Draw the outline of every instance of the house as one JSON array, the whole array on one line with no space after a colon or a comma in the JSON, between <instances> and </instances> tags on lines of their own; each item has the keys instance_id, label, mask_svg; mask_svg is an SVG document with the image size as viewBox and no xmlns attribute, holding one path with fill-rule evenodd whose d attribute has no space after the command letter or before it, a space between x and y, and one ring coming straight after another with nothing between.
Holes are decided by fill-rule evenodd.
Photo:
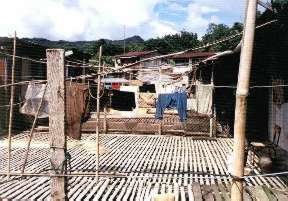
<instances>
[{"instance_id":1,"label":"house","mask_svg":"<svg viewBox=\"0 0 288 201\"><path fill-rule=\"evenodd\" d=\"M36 44L24 41L26 40L16 39L16 55L18 56L15 61L15 82L27 81L36 80L46 80L46 63L40 60L46 57L46 47ZM0 85L5 85L11 83L11 78L13 46L13 39L11 38L2 37L0 40ZM13 124L15 129L20 129L24 128L29 120L27 117L25 118L18 113L20 104L16 104L18 103L23 102L27 86L21 85L23 86L15 86L15 93L14 102L16 105L14 106L15 114L14 112ZM8 124L9 106L8 108L10 97L10 87L6 87L4 88L0 88L0 104L1 108L0 123L0 135L8 128ZM24 59L29 58L31 59Z\"/></svg>"},{"instance_id":2,"label":"house","mask_svg":"<svg viewBox=\"0 0 288 201\"><path fill-rule=\"evenodd\" d=\"M16 38L16 50L15 71L15 83L23 81L43 80L47 80L46 51L47 47L26 41L26 40ZM13 124L13 130L17 130L21 131L30 128L34 117L30 115L20 113L20 109L23 105L25 101L25 95L27 90L28 84L15 86ZM13 46L13 38L8 38L2 37L0 40L0 85L5 85L11 83ZM82 67L82 62L87 62L91 56L78 51L76 49L72 49L72 51L68 51L71 55L65 57L66 63L66 76L68 77L82 75L83 70L87 69ZM10 94L11 87L2 87L0 90L0 106L1 110L0 121L0 135L6 132L8 127Z\"/></svg>"},{"instance_id":3,"label":"house","mask_svg":"<svg viewBox=\"0 0 288 201\"><path fill-rule=\"evenodd\" d=\"M215 52L200 52L191 51L180 54L177 54L170 57L169 58L170 62L172 62L176 65L174 66L186 66L195 64L200 61L204 59L212 56L216 54Z\"/></svg>"},{"instance_id":4,"label":"house","mask_svg":"<svg viewBox=\"0 0 288 201\"><path fill-rule=\"evenodd\" d=\"M89 70L86 64L90 61L88 60L91 59L92 55L85 53L82 52L74 48L68 50L71 52L70 55L65 57L65 60L68 65L69 65L66 69L66 76L69 77L79 76L84 74L88 74L89 72Z\"/></svg>"},{"instance_id":5,"label":"house","mask_svg":"<svg viewBox=\"0 0 288 201\"><path fill-rule=\"evenodd\" d=\"M124 78L120 78L109 77L101 79L101 81L104 85L105 89L120 90L121 85L122 86L126 86L129 85L129 80L128 80Z\"/></svg>"},{"instance_id":6,"label":"house","mask_svg":"<svg viewBox=\"0 0 288 201\"><path fill-rule=\"evenodd\" d=\"M273 141L274 134L280 131L279 146L288 151L288 84L288 58L286 54L288 50L288 35L287 22L279 21L256 30L253 57L253 61L251 71L249 95L247 99L247 118L246 131L248 140ZM235 51L229 54L223 54L220 56L201 64L197 71L197 79L201 85L213 85L214 89L212 93L214 114L218 124L218 128L227 129L230 134L233 134L234 116L236 87L237 83L239 64L240 52ZM264 14L258 21L258 23L269 21L269 17Z\"/></svg>"},{"instance_id":7,"label":"house","mask_svg":"<svg viewBox=\"0 0 288 201\"><path fill-rule=\"evenodd\" d=\"M114 56L114 63L116 68L126 66L126 65L135 63L145 59L161 55L156 51L136 51L134 52L129 52L119 55ZM149 67L158 66L161 62L161 60L159 60L155 59L157 60L141 62L134 65L129 68L136 69Z\"/></svg>"}]
</instances>

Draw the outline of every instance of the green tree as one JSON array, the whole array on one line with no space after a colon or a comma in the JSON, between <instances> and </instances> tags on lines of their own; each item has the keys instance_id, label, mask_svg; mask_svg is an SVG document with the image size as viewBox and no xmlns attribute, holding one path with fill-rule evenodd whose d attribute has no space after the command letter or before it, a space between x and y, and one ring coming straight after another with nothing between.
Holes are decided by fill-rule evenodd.
<instances>
[{"instance_id":1,"label":"green tree","mask_svg":"<svg viewBox=\"0 0 288 201\"><path fill-rule=\"evenodd\" d=\"M126 49L127 52L134 51L142 51L146 48L145 47L143 43L132 43L128 45Z\"/></svg>"},{"instance_id":2,"label":"green tree","mask_svg":"<svg viewBox=\"0 0 288 201\"><path fill-rule=\"evenodd\" d=\"M180 33L167 35L163 37L154 39L150 39L144 42L145 48L147 50L156 50L160 53L165 54L173 52L180 51L191 48L196 47L199 43L199 42L197 34L185 31L181 31Z\"/></svg>"},{"instance_id":3,"label":"green tree","mask_svg":"<svg viewBox=\"0 0 288 201\"><path fill-rule=\"evenodd\" d=\"M242 31L243 27L243 25L242 24L237 22L238 23L234 23L232 27L222 24L215 24L213 23L209 24L207 31L207 32L202 38L202 43L205 44L211 43L215 41L232 35L238 33ZM235 48L240 41L240 37L237 37L233 39L223 43L220 43L216 45L214 45L206 49L206 51L223 51Z\"/></svg>"},{"instance_id":4,"label":"green tree","mask_svg":"<svg viewBox=\"0 0 288 201\"><path fill-rule=\"evenodd\" d=\"M278 17L281 19L282 23L288 24L288 0L272 0L272 5L273 9L277 12Z\"/></svg>"}]
</instances>

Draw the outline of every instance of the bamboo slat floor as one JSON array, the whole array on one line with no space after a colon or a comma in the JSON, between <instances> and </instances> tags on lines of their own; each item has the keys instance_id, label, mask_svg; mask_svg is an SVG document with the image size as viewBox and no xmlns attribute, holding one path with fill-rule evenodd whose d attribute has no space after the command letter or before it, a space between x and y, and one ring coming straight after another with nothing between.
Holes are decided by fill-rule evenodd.
<instances>
[{"instance_id":1,"label":"bamboo slat floor","mask_svg":"<svg viewBox=\"0 0 288 201\"><path fill-rule=\"evenodd\" d=\"M231 178L228 173L226 164L227 156L232 151L233 140L228 138L218 138L213 140L201 139L195 139L191 137L169 136L137 135L101 135L100 141L104 149L100 159L100 167L102 173L117 172L126 173L127 177L101 177L97 183L95 177L69 177L68 184L68 196L70 200L150 200L153 195L160 193L174 193L177 200L229 200L229 190L231 186ZM0 179L0 198L4 199L27 200L46 200L50 194L49 177L27 177L20 180L14 176L15 180L7 182L4 175ZM288 200L287 183L287 178L283 177L257 178L245 178L246 190L244 195L246 200L253 200L255 197L268 200L273 196L279 200ZM95 150L94 146L95 136L90 134L84 134L81 141L68 139L68 150L72 157L71 166L74 173L79 172L93 173L95 166ZM33 140L30 154L25 172L46 172L50 168L49 155L49 133L37 132ZM24 132L13 137L12 146L12 170L20 172L26 146L28 132ZM6 138L1 138L0 143L0 172L6 171L7 149ZM253 173L258 174L262 171L256 166ZM250 160L249 164L253 164Z\"/></svg>"}]
</instances>

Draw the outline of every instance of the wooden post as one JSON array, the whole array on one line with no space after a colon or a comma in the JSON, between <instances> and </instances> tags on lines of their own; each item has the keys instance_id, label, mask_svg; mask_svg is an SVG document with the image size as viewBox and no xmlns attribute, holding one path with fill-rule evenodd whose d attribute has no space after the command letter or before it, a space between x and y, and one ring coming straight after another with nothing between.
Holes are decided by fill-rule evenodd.
<instances>
[{"instance_id":1,"label":"wooden post","mask_svg":"<svg viewBox=\"0 0 288 201\"><path fill-rule=\"evenodd\" d=\"M162 130L164 117L164 113L163 111L163 115L162 119L159 120L158 131L158 135L162 135ZM161 86L162 84L162 70L160 65L159 67L159 82Z\"/></svg>"},{"instance_id":2,"label":"wooden post","mask_svg":"<svg viewBox=\"0 0 288 201\"><path fill-rule=\"evenodd\" d=\"M103 126L104 134L107 134L107 106L105 106L104 109L104 115Z\"/></svg>"},{"instance_id":3,"label":"wooden post","mask_svg":"<svg viewBox=\"0 0 288 201\"><path fill-rule=\"evenodd\" d=\"M170 194L166 193L168 194L158 194L153 197L153 201L175 201L175 196L174 194Z\"/></svg>"},{"instance_id":4,"label":"wooden post","mask_svg":"<svg viewBox=\"0 0 288 201\"><path fill-rule=\"evenodd\" d=\"M213 107L213 134L216 138L217 136L217 120L216 109L216 105L214 102Z\"/></svg>"},{"instance_id":5,"label":"wooden post","mask_svg":"<svg viewBox=\"0 0 288 201\"><path fill-rule=\"evenodd\" d=\"M47 86L47 84L46 84L44 89L43 94L40 101L39 105L36 112L32 126L30 132L28 136L29 137L26 151L22 167L21 173L23 174L25 170L25 167L27 162L30 149L31 142L33 138L34 130L38 119L39 113L40 112L44 97L46 92Z\"/></svg>"},{"instance_id":6,"label":"wooden post","mask_svg":"<svg viewBox=\"0 0 288 201\"><path fill-rule=\"evenodd\" d=\"M163 119L159 120L158 130L158 134L161 135L162 135L162 134L163 120L161 120ZM164 117L164 114L163 115Z\"/></svg>"},{"instance_id":7,"label":"wooden post","mask_svg":"<svg viewBox=\"0 0 288 201\"><path fill-rule=\"evenodd\" d=\"M97 96L96 119L96 178L98 181L99 169L99 134L100 128L99 130L100 122L100 96L101 78L101 74L100 76L101 71L101 67L102 51L102 46L100 46L99 51L99 64L98 68L97 85Z\"/></svg>"},{"instance_id":8,"label":"wooden post","mask_svg":"<svg viewBox=\"0 0 288 201\"><path fill-rule=\"evenodd\" d=\"M199 107L198 100L199 88L199 84L198 82L195 86L196 96L196 109L197 115L199 112Z\"/></svg>"},{"instance_id":9,"label":"wooden post","mask_svg":"<svg viewBox=\"0 0 288 201\"><path fill-rule=\"evenodd\" d=\"M213 133L214 128L213 121L214 123L213 117L213 113L210 117L210 137L213 137L214 135L214 131Z\"/></svg>"},{"instance_id":10,"label":"wooden post","mask_svg":"<svg viewBox=\"0 0 288 201\"><path fill-rule=\"evenodd\" d=\"M46 49L47 63L47 71L48 93L49 117L49 131L51 138L50 146L51 154L50 163L51 161L51 174L55 175L59 174L63 174L64 170L65 162L66 140L65 131L65 83L64 52L64 49ZM53 176L51 179L51 200L66 200L66 178L61 176L57 177Z\"/></svg>"},{"instance_id":11,"label":"wooden post","mask_svg":"<svg viewBox=\"0 0 288 201\"><path fill-rule=\"evenodd\" d=\"M85 84L85 79L86 71L85 60L83 57L83 61L82 72L83 77L82 82L83 83Z\"/></svg>"},{"instance_id":12,"label":"wooden post","mask_svg":"<svg viewBox=\"0 0 288 201\"><path fill-rule=\"evenodd\" d=\"M246 97L248 97L251 66L252 60L254 39L255 27L256 12L257 6L257 0L247 0L247 6L245 26L244 27L243 42L241 50L240 63L239 67L238 82L236 94L235 122L234 123L234 135L233 166L233 170L232 174L235 178L233 180L231 191L231 201L243 201L243 184L241 179L238 178L243 177L244 167L244 159L245 137L246 118L247 102Z\"/></svg>"},{"instance_id":13,"label":"wooden post","mask_svg":"<svg viewBox=\"0 0 288 201\"><path fill-rule=\"evenodd\" d=\"M12 70L11 75L11 84L12 84L10 93L10 109L9 118L8 135L8 152L7 169L7 175L8 179L10 177L11 161L11 154L12 132L13 118L13 114L14 96L15 88L14 84L15 80L15 69L16 45L16 30L14 33L13 50Z\"/></svg>"},{"instance_id":14,"label":"wooden post","mask_svg":"<svg viewBox=\"0 0 288 201\"><path fill-rule=\"evenodd\" d=\"M212 66L211 75L211 100L212 98L211 103L212 101L211 109L210 124L210 137L214 137L215 136L214 133L215 135L214 130L214 120L215 122L214 115L214 106L215 108L214 99L214 69Z\"/></svg>"}]
</instances>

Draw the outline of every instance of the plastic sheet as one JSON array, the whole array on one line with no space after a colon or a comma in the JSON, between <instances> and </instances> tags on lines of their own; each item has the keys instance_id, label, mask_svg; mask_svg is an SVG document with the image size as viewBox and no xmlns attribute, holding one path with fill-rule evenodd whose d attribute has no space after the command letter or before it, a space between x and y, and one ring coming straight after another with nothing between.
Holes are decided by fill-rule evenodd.
<instances>
[{"instance_id":1,"label":"plastic sheet","mask_svg":"<svg viewBox=\"0 0 288 201\"><path fill-rule=\"evenodd\" d=\"M45 90L45 84L34 84L32 83L28 85L25 95L25 101L24 105L20 108L20 113L28 115L36 116L35 115L39 107L43 94ZM38 116L38 118L46 118L49 116L48 101L47 96L48 98L48 90L46 90L42 104Z\"/></svg>"}]
</instances>

